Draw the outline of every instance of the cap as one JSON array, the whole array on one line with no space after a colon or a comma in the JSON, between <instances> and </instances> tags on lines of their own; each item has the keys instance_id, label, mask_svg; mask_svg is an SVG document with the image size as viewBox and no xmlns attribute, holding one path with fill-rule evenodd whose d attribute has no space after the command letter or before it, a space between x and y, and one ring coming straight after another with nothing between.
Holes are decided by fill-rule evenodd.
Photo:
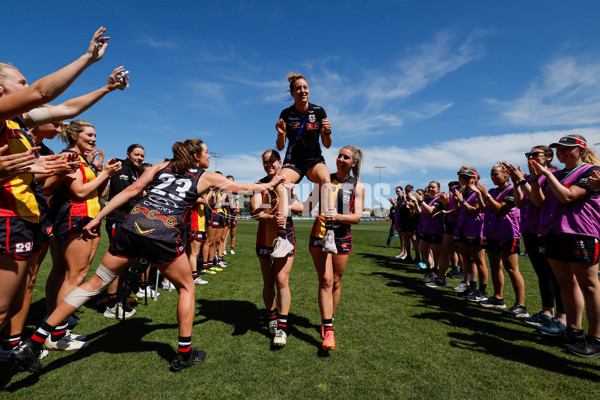
<instances>
[{"instance_id":1,"label":"cap","mask_svg":"<svg viewBox=\"0 0 600 400\"><path fill-rule=\"evenodd\" d=\"M472 170L463 170L465 171L460 172L462 171L457 172L457 175L460 176L462 176L461 175L470 177L477 178L478 176L476 172Z\"/></svg>"},{"instance_id":2,"label":"cap","mask_svg":"<svg viewBox=\"0 0 600 400\"><path fill-rule=\"evenodd\" d=\"M578 146L578 147L587 148L587 144L586 141L570 136L565 136L560 139L557 143L553 143L549 145L549 147L554 148L558 147L559 145L571 147Z\"/></svg>"}]
</instances>

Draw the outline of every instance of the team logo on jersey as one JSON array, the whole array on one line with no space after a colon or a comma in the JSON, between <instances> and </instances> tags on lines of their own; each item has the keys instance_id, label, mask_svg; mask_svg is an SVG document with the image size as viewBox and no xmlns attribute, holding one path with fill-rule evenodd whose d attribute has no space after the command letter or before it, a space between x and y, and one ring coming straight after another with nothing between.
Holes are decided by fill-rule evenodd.
<instances>
[{"instance_id":1,"label":"team logo on jersey","mask_svg":"<svg viewBox=\"0 0 600 400\"><path fill-rule=\"evenodd\" d=\"M316 118L314 114L309 114L308 119L309 122L314 123L316 120Z\"/></svg>"},{"instance_id":2,"label":"team logo on jersey","mask_svg":"<svg viewBox=\"0 0 600 400\"><path fill-rule=\"evenodd\" d=\"M134 222L134 226L135 226L138 232L139 233L143 235L150 233L155 230L155 228L147 230L142 230L137 223L138 222Z\"/></svg>"},{"instance_id":3,"label":"team logo on jersey","mask_svg":"<svg viewBox=\"0 0 600 400\"><path fill-rule=\"evenodd\" d=\"M162 221L165 226L169 228L173 228L177 225L177 221L175 217L167 217L161 214L155 210L149 210L137 204L130 213L131 214L143 213L148 219L153 220L158 220Z\"/></svg>"}]
</instances>

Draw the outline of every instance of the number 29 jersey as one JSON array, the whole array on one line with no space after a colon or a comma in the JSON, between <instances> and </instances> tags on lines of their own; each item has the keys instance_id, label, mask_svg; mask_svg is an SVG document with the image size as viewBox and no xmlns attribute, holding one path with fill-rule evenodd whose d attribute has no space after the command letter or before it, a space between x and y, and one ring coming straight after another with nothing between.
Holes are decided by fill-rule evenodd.
<instances>
[{"instance_id":1,"label":"number 29 jersey","mask_svg":"<svg viewBox=\"0 0 600 400\"><path fill-rule=\"evenodd\" d=\"M144 197L137 202L124 221L122 228L138 235L149 238L169 242L176 242L180 235L180 227L199 196L197 192L198 181L205 170L200 168L192 168L181 174L176 174L171 161L166 167L156 173Z\"/></svg>"}]
</instances>

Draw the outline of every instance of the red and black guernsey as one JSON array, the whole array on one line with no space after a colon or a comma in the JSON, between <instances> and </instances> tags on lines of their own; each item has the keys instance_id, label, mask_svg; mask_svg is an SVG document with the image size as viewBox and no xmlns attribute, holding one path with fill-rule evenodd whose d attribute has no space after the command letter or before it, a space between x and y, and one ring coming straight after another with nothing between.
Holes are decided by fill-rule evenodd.
<instances>
[{"instance_id":1,"label":"red and black guernsey","mask_svg":"<svg viewBox=\"0 0 600 400\"><path fill-rule=\"evenodd\" d=\"M32 173L21 173L8 181L0 185L0 217L18 217L29 222L35 223L39 222L40 211L36 197L36 182ZM21 118L15 118L11 120L0 121L0 147L4 145L8 145L8 151L5 155L17 154L25 152L35 146Z\"/></svg>"},{"instance_id":2,"label":"red and black guernsey","mask_svg":"<svg viewBox=\"0 0 600 400\"><path fill-rule=\"evenodd\" d=\"M286 136L288 140L288 146L293 145L290 164L302 164L303 160L308 159L317 159L322 157L321 147L319 141L321 128L323 119L327 118L327 114L322 107L309 103L307 113L302 115L296 108L295 105L285 109L281 112L280 117L286 123ZM300 137L297 136L305 118L306 121L301 133Z\"/></svg>"},{"instance_id":3,"label":"red and black guernsey","mask_svg":"<svg viewBox=\"0 0 600 400\"><path fill-rule=\"evenodd\" d=\"M204 172L202 168L192 168L181 174L174 173L172 161L166 167L155 174L145 196L137 202L124 221L122 228L138 235L145 237L167 242L176 242L180 235L180 228L187 215L198 198L197 187L198 181Z\"/></svg>"}]
</instances>

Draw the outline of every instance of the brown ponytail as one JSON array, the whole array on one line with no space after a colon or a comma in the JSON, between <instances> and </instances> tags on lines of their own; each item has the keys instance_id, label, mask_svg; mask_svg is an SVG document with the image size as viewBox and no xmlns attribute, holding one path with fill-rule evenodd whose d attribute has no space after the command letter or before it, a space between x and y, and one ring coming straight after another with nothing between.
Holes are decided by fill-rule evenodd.
<instances>
[{"instance_id":1,"label":"brown ponytail","mask_svg":"<svg viewBox=\"0 0 600 400\"><path fill-rule=\"evenodd\" d=\"M204 150L202 146L204 142L199 139L188 139L183 142L175 142L172 147L173 157L173 169L175 173L180 174L195 166L194 154L202 155Z\"/></svg>"}]
</instances>

